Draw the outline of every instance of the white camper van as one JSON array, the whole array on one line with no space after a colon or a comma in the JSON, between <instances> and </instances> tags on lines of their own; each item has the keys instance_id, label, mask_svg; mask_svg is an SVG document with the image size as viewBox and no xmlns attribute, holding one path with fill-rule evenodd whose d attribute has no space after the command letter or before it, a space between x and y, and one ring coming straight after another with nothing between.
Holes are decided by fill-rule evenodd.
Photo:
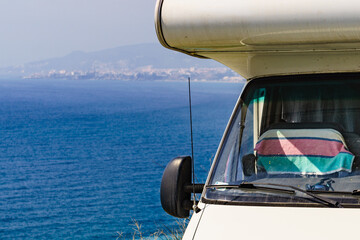
<instances>
[{"instance_id":1,"label":"white camper van","mask_svg":"<svg viewBox=\"0 0 360 240\"><path fill-rule=\"evenodd\" d=\"M189 216L191 209L195 209L183 239L318 239L359 239L358 231L360 214L360 18L360 1L345 0L341 1L318 0L314 1L272 0L158 0L155 15L156 30L159 40L164 47L196 57L213 59L229 67L248 80L239 98L219 146L205 185L192 183L192 159L188 157L179 157L172 160L165 169L161 186L161 202L166 212L180 218ZM191 192L202 193L196 208L192 208Z\"/></svg>"}]
</instances>

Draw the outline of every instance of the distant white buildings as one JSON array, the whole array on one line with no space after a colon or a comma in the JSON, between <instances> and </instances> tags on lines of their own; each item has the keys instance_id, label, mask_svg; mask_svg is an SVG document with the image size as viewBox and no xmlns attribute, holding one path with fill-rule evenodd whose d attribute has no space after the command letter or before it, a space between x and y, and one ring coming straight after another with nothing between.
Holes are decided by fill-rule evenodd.
<instances>
[{"instance_id":1,"label":"distant white buildings","mask_svg":"<svg viewBox=\"0 0 360 240\"><path fill-rule=\"evenodd\" d=\"M90 71L82 71L50 70L49 72L33 73L23 78L30 79L73 79L75 80L80 79L99 79L97 80L107 79L129 81L183 81L190 77L194 81L211 81L234 82L241 82L245 81L242 77L228 68L222 67L224 68L177 68L155 69L150 66L146 66L133 70L127 69L115 70L100 68L98 70Z\"/></svg>"}]
</instances>

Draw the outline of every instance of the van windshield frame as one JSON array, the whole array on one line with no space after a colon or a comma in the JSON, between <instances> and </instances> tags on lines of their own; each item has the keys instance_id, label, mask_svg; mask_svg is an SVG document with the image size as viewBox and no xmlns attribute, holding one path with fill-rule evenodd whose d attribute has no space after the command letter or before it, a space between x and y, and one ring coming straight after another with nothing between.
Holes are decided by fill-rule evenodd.
<instances>
[{"instance_id":1,"label":"van windshield frame","mask_svg":"<svg viewBox=\"0 0 360 240\"><path fill-rule=\"evenodd\" d=\"M215 158L214 164L210 173L207 185L235 185L244 182L266 182L276 184L285 183L301 189L332 197L344 205L358 207L360 202L358 196L346 194L331 194L332 191L341 192L350 192L360 188L360 121L356 120L360 118L360 73L337 73L335 74L317 74L268 77L251 80L245 87L236 106ZM318 167L316 160L322 164L324 160L308 154L296 158L295 167L284 168L290 158L286 152L286 161L282 162L279 154L265 156L258 147L265 135L272 131L290 134L301 132L318 136L336 134L343 138L343 149L338 151L346 157L336 155L335 160L323 167ZM283 204L288 205L309 205L307 197L292 196L288 194L274 193L262 193L240 189L207 188L203 196L203 201L222 202L236 204L253 203L257 205ZM316 163L313 168L298 166L301 161L312 164ZM268 165L272 161L279 161L279 164ZM313 152L318 153L320 147L315 147ZM286 130L289 126L298 130ZM273 145L270 149L276 149ZM316 190L322 190L322 194ZM319 138L314 140L323 141ZM285 136L286 140L291 139Z\"/></svg>"}]
</instances>

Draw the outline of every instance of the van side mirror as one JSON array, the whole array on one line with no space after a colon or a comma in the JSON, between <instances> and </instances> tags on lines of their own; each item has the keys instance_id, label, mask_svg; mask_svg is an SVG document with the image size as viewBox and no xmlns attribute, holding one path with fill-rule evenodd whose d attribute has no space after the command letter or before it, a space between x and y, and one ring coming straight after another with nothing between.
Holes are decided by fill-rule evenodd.
<instances>
[{"instance_id":1,"label":"van side mirror","mask_svg":"<svg viewBox=\"0 0 360 240\"><path fill-rule=\"evenodd\" d=\"M187 156L185 157L177 157L170 161L164 171L161 183L160 196L162 206L165 211L169 214L176 217L180 218L184 218L189 217L192 208L191 193L193 192L192 177L192 161L191 157ZM204 184L195 184L195 193L201 193L204 186Z\"/></svg>"}]
</instances>

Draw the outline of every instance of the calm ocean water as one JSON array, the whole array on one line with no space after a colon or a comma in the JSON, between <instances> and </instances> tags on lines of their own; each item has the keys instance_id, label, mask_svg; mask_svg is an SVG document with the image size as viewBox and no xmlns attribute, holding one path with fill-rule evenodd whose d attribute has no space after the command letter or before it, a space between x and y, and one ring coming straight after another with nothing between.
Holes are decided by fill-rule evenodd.
<instances>
[{"instance_id":1,"label":"calm ocean water","mask_svg":"<svg viewBox=\"0 0 360 240\"><path fill-rule=\"evenodd\" d=\"M146 236L160 228L176 226L176 219L169 216L162 210L159 198L159 187L163 171L168 161L179 155L190 155L189 115L188 111L187 82L149 82L35 80L0 80L0 239L116 239L118 232L123 232L125 237L131 237L133 232L133 218L139 222ZM192 83L194 142L197 179L204 182L212 159L236 100L242 88L242 84L216 83Z\"/></svg>"}]
</instances>

